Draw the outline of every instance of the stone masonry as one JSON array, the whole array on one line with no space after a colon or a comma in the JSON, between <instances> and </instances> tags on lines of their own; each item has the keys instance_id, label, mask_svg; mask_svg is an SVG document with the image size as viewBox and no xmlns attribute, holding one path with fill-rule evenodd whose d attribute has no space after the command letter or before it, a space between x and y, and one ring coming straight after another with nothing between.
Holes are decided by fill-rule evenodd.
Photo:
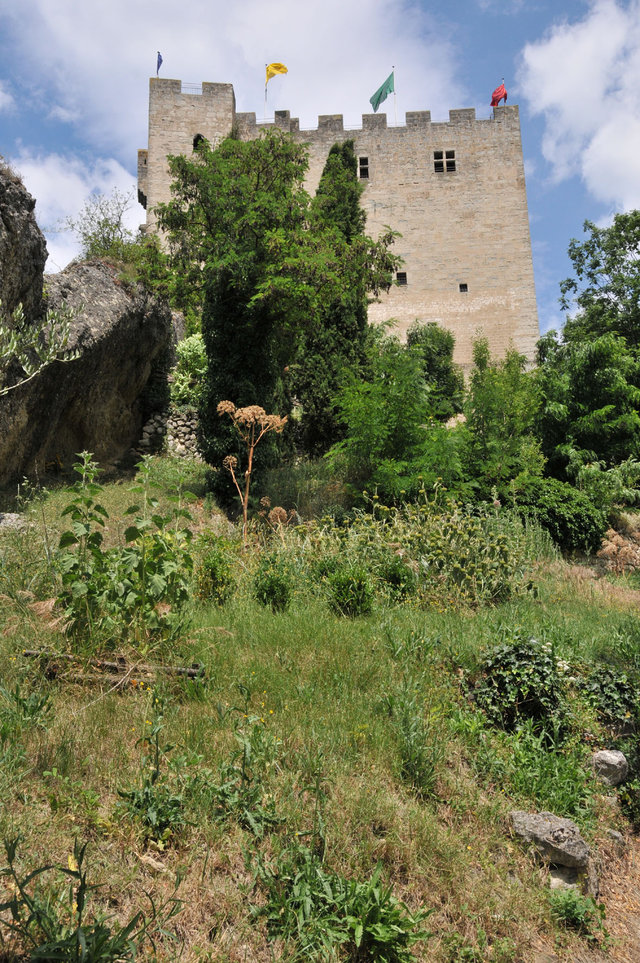
<instances>
[{"instance_id":1,"label":"stone masonry","mask_svg":"<svg viewBox=\"0 0 640 963\"><path fill-rule=\"evenodd\" d=\"M170 198L170 180L166 158L168 154L191 154L199 134L215 145L233 130L245 140L257 138L265 129L278 127L309 147L309 170L305 187L314 193L331 145L352 138L365 190L361 201L367 213L367 232L375 238L387 225L402 234L393 248L404 260L398 285L370 307L369 317L374 323L394 319L401 337L413 321L436 322L452 331L456 339L455 359L467 369L471 363L472 339L480 334L488 338L492 352L501 356L511 344L531 360L539 337L518 106L494 107L492 119L477 120L474 109L450 110L448 122L432 122L429 111L407 112L406 126L388 127L386 114L363 115L361 130L344 130L342 115L319 116L317 130L302 130L288 111L276 111L274 123L257 123L255 113L237 113L231 84L204 83L195 89L183 86L180 80L150 79L148 149L138 152L138 186L140 199L147 210L147 230L154 230L153 206Z\"/></svg>"}]
</instances>

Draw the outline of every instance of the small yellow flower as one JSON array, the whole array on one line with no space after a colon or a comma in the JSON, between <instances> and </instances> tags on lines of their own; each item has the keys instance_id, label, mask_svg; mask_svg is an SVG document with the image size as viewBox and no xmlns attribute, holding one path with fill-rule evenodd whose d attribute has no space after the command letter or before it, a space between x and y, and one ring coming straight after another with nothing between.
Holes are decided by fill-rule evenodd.
<instances>
[{"instance_id":1,"label":"small yellow flower","mask_svg":"<svg viewBox=\"0 0 640 963\"><path fill-rule=\"evenodd\" d=\"M68 868L73 872L77 872L78 868L77 862L73 854L68 855Z\"/></svg>"}]
</instances>

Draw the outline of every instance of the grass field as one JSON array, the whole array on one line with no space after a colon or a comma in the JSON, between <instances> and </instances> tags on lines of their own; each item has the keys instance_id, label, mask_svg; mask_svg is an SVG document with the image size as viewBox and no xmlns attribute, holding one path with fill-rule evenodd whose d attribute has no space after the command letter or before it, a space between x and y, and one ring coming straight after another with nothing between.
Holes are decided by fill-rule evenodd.
<instances>
[{"instance_id":1,"label":"grass field","mask_svg":"<svg viewBox=\"0 0 640 963\"><path fill-rule=\"evenodd\" d=\"M266 505L243 551L238 531L206 500L201 468L156 458L131 493L131 480L75 492L35 493L24 507L27 527L0 532L0 778L2 859L0 959L242 961L344 960L529 961L542 943L565 961L620 945L607 937L608 918L584 897L573 915L550 900L547 870L508 834L510 809L547 810L574 819L595 851L610 852L609 829L631 834L640 815L636 726L640 650L637 592L628 578L595 578L588 565L564 562L541 533L500 512L471 520L462 509L429 503L406 513L376 507L349 524L287 518ZM618 796L595 781L588 762L594 748L623 747L632 763L631 780ZM523 692L537 691L536 710L524 710ZM164 671L193 666L193 677ZM73 496L85 502L64 516ZM170 516L186 505L192 518ZM110 674L101 663L123 660Z\"/></svg>"}]
</instances>

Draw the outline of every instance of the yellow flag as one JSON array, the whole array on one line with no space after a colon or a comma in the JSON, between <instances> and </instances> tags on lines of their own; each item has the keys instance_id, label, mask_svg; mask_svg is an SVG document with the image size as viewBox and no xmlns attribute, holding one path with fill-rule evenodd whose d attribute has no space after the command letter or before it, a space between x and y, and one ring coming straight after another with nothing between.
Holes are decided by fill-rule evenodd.
<instances>
[{"instance_id":1,"label":"yellow flag","mask_svg":"<svg viewBox=\"0 0 640 963\"><path fill-rule=\"evenodd\" d=\"M266 66L266 75L265 86L267 85L270 79L274 76L278 74L284 74L288 73L288 68L284 64L280 63L272 63Z\"/></svg>"}]
</instances>

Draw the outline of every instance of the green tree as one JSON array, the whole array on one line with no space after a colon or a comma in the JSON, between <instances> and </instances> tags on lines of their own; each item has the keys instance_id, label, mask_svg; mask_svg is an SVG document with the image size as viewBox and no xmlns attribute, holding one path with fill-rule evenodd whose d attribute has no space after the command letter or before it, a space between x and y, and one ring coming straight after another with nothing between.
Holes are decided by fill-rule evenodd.
<instances>
[{"instance_id":1,"label":"green tree","mask_svg":"<svg viewBox=\"0 0 640 963\"><path fill-rule=\"evenodd\" d=\"M455 339L452 333L435 323L420 324L417 320L407 331L407 346L420 352L424 377L429 388L431 407L434 414L439 420L445 420L462 411L464 396L464 377L461 368L453 362Z\"/></svg>"},{"instance_id":2,"label":"green tree","mask_svg":"<svg viewBox=\"0 0 640 963\"><path fill-rule=\"evenodd\" d=\"M539 418L539 430L551 474L562 479L567 478L573 452L573 463L599 460L608 468L640 455L640 354L629 347L625 339L611 332L594 338L575 338L575 330L567 340L560 340L553 332L542 339L538 345L539 379L543 402Z\"/></svg>"},{"instance_id":3,"label":"green tree","mask_svg":"<svg viewBox=\"0 0 640 963\"><path fill-rule=\"evenodd\" d=\"M303 412L299 435L302 446L309 454L323 454L341 435L334 399L344 369L359 371L365 362L367 331L368 294L390 286L392 274L399 261L387 250L393 236L390 232L382 243L373 241L364 234L366 216L359 203L363 189L357 177L357 161L351 141L333 145L329 152L316 195L309 208L309 234L322 238L330 259L342 274L342 282L334 285L334 293L317 302L302 328L295 362L291 367L291 390L301 405Z\"/></svg>"},{"instance_id":4,"label":"green tree","mask_svg":"<svg viewBox=\"0 0 640 963\"><path fill-rule=\"evenodd\" d=\"M534 373L526 370L526 358L513 350L508 351L503 360L492 360L487 339L479 339L473 345L473 367L465 406L467 443L464 457L465 473L472 481L480 498L489 498L494 488L503 498L509 491L514 493L531 479L542 474L544 460L535 431L536 417L540 404L540 394Z\"/></svg>"},{"instance_id":5,"label":"green tree","mask_svg":"<svg viewBox=\"0 0 640 963\"><path fill-rule=\"evenodd\" d=\"M127 249L135 242L135 234L125 225L125 216L133 204L133 192L123 193L116 188L110 195L95 193L88 196L81 211L76 218L68 217L65 221L65 227L76 235L81 245L82 256L86 259L103 259L126 260L128 255Z\"/></svg>"},{"instance_id":6,"label":"green tree","mask_svg":"<svg viewBox=\"0 0 640 963\"><path fill-rule=\"evenodd\" d=\"M290 390L290 365L299 355L300 340L323 314L325 306L349 301L353 284L375 292L390 281L393 262L387 250L393 239L391 233L375 243L368 239L348 244L338 230L311 211L303 183L307 165L307 150L279 131L270 131L257 140L242 142L229 137L215 150L203 141L194 157L170 157L173 201L157 208L158 223L165 233L174 267L182 265L185 285L204 300L202 328L208 364L205 397L200 411L204 453L210 464L218 466L234 449L233 431L217 417L218 402L230 397L241 408L256 404L268 411L287 411L286 397ZM273 447L265 443L258 453L254 473L273 456Z\"/></svg>"},{"instance_id":7,"label":"green tree","mask_svg":"<svg viewBox=\"0 0 640 963\"><path fill-rule=\"evenodd\" d=\"M345 437L330 449L328 456L334 470L343 475L355 491L377 490L381 497L391 501L410 499L424 486L429 488L440 477L447 487L457 487L460 481L459 435L435 421L430 408L430 393L424 377L421 353L378 331L373 336L366 376L350 373L337 398L339 416L345 427Z\"/></svg>"},{"instance_id":8,"label":"green tree","mask_svg":"<svg viewBox=\"0 0 640 963\"><path fill-rule=\"evenodd\" d=\"M631 348L640 348L640 210L616 215L611 226L603 229L586 220L583 228L589 235L585 241L571 240L568 250L576 276L561 283L561 305L569 311L574 303L578 309L576 316L566 322L564 331L565 339L572 342L608 333L624 337Z\"/></svg>"}]
</instances>

